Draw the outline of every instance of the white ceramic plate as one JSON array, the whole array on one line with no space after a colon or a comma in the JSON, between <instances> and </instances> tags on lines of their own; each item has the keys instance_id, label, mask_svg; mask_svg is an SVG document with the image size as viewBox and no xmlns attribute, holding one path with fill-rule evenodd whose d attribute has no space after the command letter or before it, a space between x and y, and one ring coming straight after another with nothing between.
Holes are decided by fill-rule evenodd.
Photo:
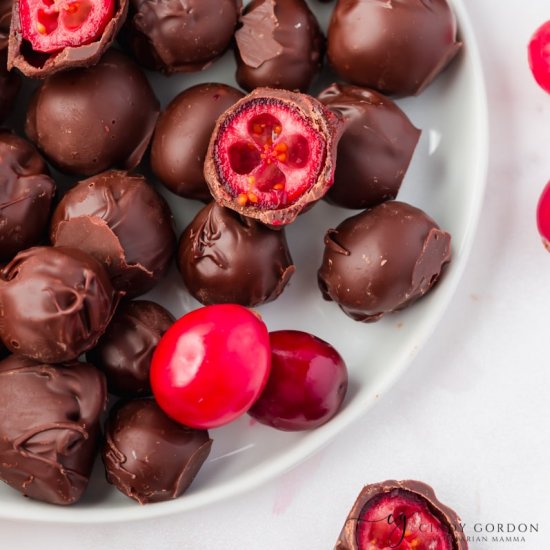
<instances>
[{"instance_id":1,"label":"white ceramic plate","mask_svg":"<svg viewBox=\"0 0 550 550\"><path fill-rule=\"evenodd\" d=\"M321 262L324 232L354 213L322 202L288 228L289 245L298 270L284 294L273 303L258 308L270 330L295 328L311 332L333 344L345 358L350 372L350 386L343 410L325 426L307 433L283 433L255 423L247 416L228 426L210 431L214 441L212 453L187 493L176 501L140 506L105 483L101 464L97 464L88 491L81 502L70 508L57 507L29 500L0 483L0 517L53 522L111 522L133 520L171 514L200 507L243 492L281 474L319 449L352 422L365 414L398 378L430 336L452 296L466 264L483 199L488 151L487 107L479 54L468 16L461 0L453 0L464 48L450 68L419 97L398 102L423 134L398 198L426 210L453 238L453 259L442 280L431 294L406 311L388 316L376 324L363 324L352 321L333 303L323 302L316 283L316 271ZM234 84L234 61L231 52L206 72L169 78L151 75L163 106L181 90L199 82L218 81ZM175 270L151 295L178 316L200 305L188 296ZM180 233L200 206L163 191L172 206ZM309 3L325 27L334 4L322 5L313 0Z\"/></svg>"}]
</instances>

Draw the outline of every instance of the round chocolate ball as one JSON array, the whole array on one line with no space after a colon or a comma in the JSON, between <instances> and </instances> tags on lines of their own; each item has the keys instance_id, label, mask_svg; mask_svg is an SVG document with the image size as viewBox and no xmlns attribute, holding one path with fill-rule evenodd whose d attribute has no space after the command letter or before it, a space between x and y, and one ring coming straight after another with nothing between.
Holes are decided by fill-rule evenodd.
<instances>
[{"instance_id":1,"label":"round chocolate ball","mask_svg":"<svg viewBox=\"0 0 550 550\"><path fill-rule=\"evenodd\" d=\"M191 295L204 304L234 303L249 307L253 307L276 299L282 292L295 270L288 248L284 230L273 230L261 223L246 217L212 202L201 210L185 230L180 239L178 255L178 264L184 282Z\"/></svg>"},{"instance_id":2,"label":"round chocolate ball","mask_svg":"<svg viewBox=\"0 0 550 550\"><path fill-rule=\"evenodd\" d=\"M203 167L208 146L217 118L227 109L244 96L242 92L226 84L208 83L194 86L182 92L172 100L160 117L152 140L151 155L151 167L158 179L172 192L183 197L208 202L212 197L204 178Z\"/></svg>"},{"instance_id":3,"label":"round chocolate ball","mask_svg":"<svg viewBox=\"0 0 550 550\"><path fill-rule=\"evenodd\" d=\"M37 244L47 231L52 202L56 188L55 183L48 174L48 169L43 159L30 142L6 130L0 130L0 262L7 262L18 252Z\"/></svg>"},{"instance_id":4,"label":"round chocolate ball","mask_svg":"<svg viewBox=\"0 0 550 550\"><path fill-rule=\"evenodd\" d=\"M212 442L207 431L190 428L174 421L163 412L153 399L139 399L119 402L112 410L105 428L105 442L102 452L102 457L108 481L124 494L142 504L165 501L176 498L186 491L194 479L210 452Z\"/></svg>"},{"instance_id":5,"label":"round chocolate ball","mask_svg":"<svg viewBox=\"0 0 550 550\"><path fill-rule=\"evenodd\" d=\"M371 90L349 85L333 84L319 94L319 100L327 106L331 111L340 113L345 121L345 130L338 144L337 160L334 181L325 198L340 206L357 209L364 209L396 197L421 134L395 102Z\"/></svg>"},{"instance_id":6,"label":"round chocolate ball","mask_svg":"<svg viewBox=\"0 0 550 550\"><path fill-rule=\"evenodd\" d=\"M240 19L240 26L235 35L236 43L235 54L237 62L236 79L240 86L249 91L257 87L266 87L281 88L306 92L317 74L321 70L324 50L324 37L316 19L304 0L253 0L247 7Z\"/></svg>"},{"instance_id":7,"label":"round chocolate ball","mask_svg":"<svg viewBox=\"0 0 550 550\"><path fill-rule=\"evenodd\" d=\"M440 229L436 222L419 209L402 202L389 201L347 219L335 229L330 229L326 234L323 261L318 273L319 286L325 299L335 301L346 314L355 320L363 322L378 321L384 314L402 309L427 293L441 276L443 266L450 261L450 235Z\"/></svg>"},{"instance_id":8,"label":"round chocolate ball","mask_svg":"<svg viewBox=\"0 0 550 550\"><path fill-rule=\"evenodd\" d=\"M111 170L84 180L67 192L55 210L51 222L50 237L53 245L74 247L85 251L104 264L115 288L125 292L127 296L137 296L150 290L167 271L170 266L176 242L171 213L165 200L146 180L143 176L122 171Z\"/></svg>"},{"instance_id":9,"label":"round chocolate ball","mask_svg":"<svg viewBox=\"0 0 550 550\"><path fill-rule=\"evenodd\" d=\"M160 109L159 104L144 73L132 61L116 50L109 50L96 66L57 73L47 78L34 95L28 110L25 129L28 136L54 165L64 172L89 176L113 167L132 169L139 164L151 138Z\"/></svg>"},{"instance_id":10,"label":"round chocolate ball","mask_svg":"<svg viewBox=\"0 0 550 550\"><path fill-rule=\"evenodd\" d=\"M0 479L30 498L59 505L70 505L77 501L85 491L97 451L100 415L106 408L106 391L104 376L91 365L77 362L60 365L49 365L17 355L13 355L0 362L0 400L2 413L0 417Z\"/></svg>"},{"instance_id":11,"label":"round chocolate ball","mask_svg":"<svg viewBox=\"0 0 550 550\"><path fill-rule=\"evenodd\" d=\"M157 70L167 73L198 71L206 68L229 47L236 25L241 6L240 0L131 0L128 18L121 34L122 44L131 51L139 63L150 69Z\"/></svg>"},{"instance_id":12,"label":"round chocolate ball","mask_svg":"<svg viewBox=\"0 0 550 550\"><path fill-rule=\"evenodd\" d=\"M109 323L118 302L119 297L113 288L106 272L101 264L91 256L77 249L49 247L36 247L21 252L1 271L0 286L0 337L10 351L47 363L57 363L71 361L95 345Z\"/></svg>"},{"instance_id":13,"label":"round chocolate ball","mask_svg":"<svg viewBox=\"0 0 550 550\"><path fill-rule=\"evenodd\" d=\"M389 7L387 2L366 0L339 0L333 12L328 31L328 43L327 52L329 61L340 77L354 84L375 89L387 95L407 96L418 94L442 71L458 51L461 45L456 39L457 25L455 16L446 0L431 0L427 2L416 0L393 0Z\"/></svg>"},{"instance_id":14,"label":"round chocolate ball","mask_svg":"<svg viewBox=\"0 0 550 550\"><path fill-rule=\"evenodd\" d=\"M150 364L153 353L161 337L175 321L174 317L163 307L153 302L147 301L132 301L122 303L117 310L105 333L99 341L96 347L87 352L86 356L89 361L105 373L109 390L113 394L126 397L136 397L150 395L151 391L149 379Z\"/></svg>"}]
</instances>

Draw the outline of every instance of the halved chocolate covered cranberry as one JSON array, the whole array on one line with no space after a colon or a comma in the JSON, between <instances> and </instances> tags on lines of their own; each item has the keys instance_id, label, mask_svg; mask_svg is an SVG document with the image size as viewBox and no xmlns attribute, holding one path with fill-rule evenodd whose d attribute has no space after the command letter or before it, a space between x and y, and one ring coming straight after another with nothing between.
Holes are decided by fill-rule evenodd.
<instances>
[{"instance_id":1,"label":"halved chocolate covered cranberry","mask_svg":"<svg viewBox=\"0 0 550 550\"><path fill-rule=\"evenodd\" d=\"M456 513L438 500L432 488L422 482L414 481L398 481L390 480L380 483L366 486L361 492L349 514L336 546L336 550L384 550L388 549L405 550L467 550L468 546L461 527L460 520Z\"/></svg>"},{"instance_id":2,"label":"halved chocolate covered cranberry","mask_svg":"<svg viewBox=\"0 0 550 550\"><path fill-rule=\"evenodd\" d=\"M205 178L214 197L219 203L251 217L272 225L290 224L304 208L324 195L333 182L336 148L342 125L342 119L328 110L317 100L308 95L267 88L258 88L229 109L219 118L211 139L205 165Z\"/></svg>"}]
</instances>

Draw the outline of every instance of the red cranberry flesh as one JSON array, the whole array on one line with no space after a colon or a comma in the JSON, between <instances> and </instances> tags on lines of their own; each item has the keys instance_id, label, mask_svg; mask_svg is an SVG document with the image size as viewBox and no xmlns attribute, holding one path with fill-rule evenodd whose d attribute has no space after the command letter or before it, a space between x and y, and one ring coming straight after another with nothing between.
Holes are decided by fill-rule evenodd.
<instances>
[{"instance_id":1,"label":"red cranberry flesh","mask_svg":"<svg viewBox=\"0 0 550 550\"><path fill-rule=\"evenodd\" d=\"M329 421L340 409L346 393L348 382L347 368L340 354L328 343L308 333L292 330L270 332L271 358L271 372L266 386L259 398L248 413L259 422L287 432L313 429Z\"/></svg>"},{"instance_id":2,"label":"red cranberry flesh","mask_svg":"<svg viewBox=\"0 0 550 550\"><path fill-rule=\"evenodd\" d=\"M380 550L384 549L405 550L454 550L453 540L446 526L433 512L430 508L427 501L413 492L397 489L374 498L366 504L357 524L356 536L359 549L364 550Z\"/></svg>"},{"instance_id":3,"label":"red cranberry flesh","mask_svg":"<svg viewBox=\"0 0 550 550\"><path fill-rule=\"evenodd\" d=\"M33 49L38 52L49 53L57 51L67 47L76 47L91 43L100 37L109 22L114 16L115 7L114 0L19 0L19 12L22 36L31 43Z\"/></svg>"}]
</instances>

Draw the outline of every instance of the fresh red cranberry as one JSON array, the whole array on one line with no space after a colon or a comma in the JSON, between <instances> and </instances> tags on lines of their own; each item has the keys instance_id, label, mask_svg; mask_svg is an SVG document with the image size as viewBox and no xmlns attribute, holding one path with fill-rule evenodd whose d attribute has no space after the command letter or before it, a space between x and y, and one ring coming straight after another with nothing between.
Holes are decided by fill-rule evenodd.
<instances>
[{"instance_id":1,"label":"fresh red cranberry","mask_svg":"<svg viewBox=\"0 0 550 550\"><path fill-rule=\"evenodd\" d=\"M57 51L66 47L75 47L88 44L99 38L107 25L114 15L114 0L19 0L19 12L22 34L23 38L30 42L33 49L38 52L49 53Z\"/></svg>"},{"instance_id":2,"label":"fresh red cranberry","mask_svg":"<svg viewBox=\"0 0 550 550\"><path fill-rule=\"evenodd\" d=\"M311 96L287 91L259 88L238 102L220 117L214 130L205 164L205 176L214 198L221 204L265 223L279 225L290 223L306 206L322 197L333 183L336 145L339 138L342 121Z\"/></svg>"},{"instance_id":3,"label":"fresh red cranberry","mask_svg":"<svg viewBox=\"0 0 550 550\"><path fill-rule=\"evenodd\" d=\"M361 550L454 550L452 538L446 527L442 522L430 509L427 502L420 496L411 492L397 489L373 499L367 503L358 521L357 534L357 542Z\"/></svg>"},{"instance_id":4,"label":"fresh red cranberry","mask_svg":"<svg viewBox=\"0 0 550 550\"><path fill-rule=\"evenodd\" d=\"M529 64L534 77L537 82L546 92L550 93L550 21L545 21L535 32L532 37L528 47L528 54Z\"/></svg>"},{"instance_id":5,"label":"fresh red cranberry","mask_svg":"<svg viewBox=\"0 0 550 550\"><path fill-rule=\"evenodd\" d=\"M544 188L540 196L537 208L537 222L538 230L542 238L544 246L550 251L550 182L548 182Z\"/></svg>"},{"instance_id":6,"label":"fresh red cranberry","mask_svg":"<svg viewBox=\"0 0 550 550\"><path fill-rule=\"evenodd\" d=\"M171 417L182 424L195 428L214 428L230 422L248 410L263 390L269 374L271 362L269 338L266 326L258 316L243 306L230 304L202 307L181 317L162 337L153 356L150 375L153 393L160 407Z\"/></svg>"},{"instance_id":7,"label":"fresh red cranberry","mask_svg":"<svg viewBox=\"0 0 550 550\"><path fill-rule=\"evenodd\" d=\"M327 422L337 413L343 401L347 389L348 379L346 366L341 356L330 344L308 333L291 330L286 330L269 333L272 355L272 369L266 386L259 399L250 410L249 414L260 422L281 430L292 431L305 430L315 428Z\"/></svg>"}]
</instances>

